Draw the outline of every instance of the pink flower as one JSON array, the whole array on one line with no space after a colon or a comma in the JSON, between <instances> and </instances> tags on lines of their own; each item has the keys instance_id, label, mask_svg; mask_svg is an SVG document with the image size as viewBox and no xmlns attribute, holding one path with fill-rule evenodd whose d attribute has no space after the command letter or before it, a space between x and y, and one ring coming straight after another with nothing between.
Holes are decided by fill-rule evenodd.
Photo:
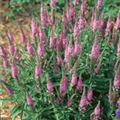
<instances>
[{"instance_id":1,"label":"pink flower","mask_svg":"<svg viewBox=\"0 0 120 120\"><path fill-rule=\"evenodd\" d=\"M34 104L32 98L28 93L26 97L27 103L29 106L33 106Z\"/></svg>"},{"instance_id":2,"label":"pink flower","mask_svg":"<svg viewBox=\"0 0 120 120\"><path fill-rule=\"evenodd\" d=\"M60 84L59 90L60 94L63 94L64 95L67 89L67 77L64 75L62 78L62 80Z\"/></svg>"},{"instance_id":3,"label":"pink flower","mask_svg":"<svg viewBox=\"0 0 120 120\"><path fill-rule=\"evenodd\" d=\"M74 51L73 44L72 45L72 40L69 41L68 51L69 55L73 55Z\"/></svg>"},{"instance_id":4,"label":"pink flower","mask_svg":"<svg viewBox=\"0 0 120 120\"><path fill-rule=\"evenodd\" d=\"M116 28L119 29L120 29L120 12L119 10L116 22Z\"/></svg>"},{"instance_id":5,"label":"pink flower","mask_svg":"<svg viewBox=\"0 0 120 120\"><path fill-rule=\"evenodd\" d=\"M35 68L35 78L36 80L40 77L41 73L41 69L40 65L36 65Z\"/></svg>"},{"instance_id":6,"label":"pink flower","mask_svg":"<svg viewBox=\"0 0 120 120\"><path fill-rule=\"evenodd\" d=\"M100 53L99 46L99 42L96 40L95 40L92 47L91 54L91 58L98 58Z\"/></svg>"},{"instance_id":7,"label":"pink flower","mask_svg":"<svg viewBox=\"0 0 120 120\"><path fill-rule=\"evenodd\" d=\"M38 44L37 53L40 57L44 58L44 45L43 44L39 42Z\"/></svg>"},{"instance_id":8,"label":"pink flower","mask_svg":"<svg viewBox=\"0 0 120 120\"><path fill-rule=\"evenodd\" d=\"M95 19L93 20L92 29L94 33L97 28L98 30L99 22L99 21L95 18Z\"/></svg>"},{"instance_id":9,"label":"pink flower","mask_svg":"<svg viewBox=\"0 0 120 120\"><path fill-rule=\"evenodd\" d=\"M15 63L12 63L11 70L12 76L14 79L18 77L18 71L17 67Z\"/></svg>"},{"instance_id":10,"label":"pink flower","mask_svg":"<svg viewBox=\"0 0 120 120\"><path fill-rule=\"evenodd\" d=\"M82 0L81 7L81 12L83 15L86 9L86 1L84 0Z\"/></svg>"},{"instance_id":11,"label":"pink flower","mask_svg":"<svg viewBox=\"0 0 120 120\"><path fill-rule=\"evenodd\" d=\"M42 4L41 7L40 15L41 19L41 24L42 26L46 26L47 20L47 16L46 11L43 6Z\"/></svg>"},{"instance_id":12,"label":"pink flower","mask_svg":"<svg viewBox=\"0 0 120 120\"><path fill-rule=\"evenodd\" d=\"M109 17L107 24L106 31L110 31L112 28L112 20L110 16Z\"/></svg>"},{"instance_id":13,"label":"pink flower","mask_svg":"<svg viewBox=\"0 0 120 120\"><path fill-rule=\"evenodd\" d=\"M119 89L120 85L120 74L116 73L114 79L114 87L117 89Z\"/></svg>"},{"instance_id":14,"label":"pink flower","mask_svg":"<svg viewBox=\"0 0 120 120\"><path fill-rule=\"evenodd\" d=\"M50 15L48 19L48 24L50 25L54 25L53 16L54 15Z\"/></svg>"},{"instance_id":15,"label":"pink flower","mask_svg":"<svg viewBox=\"0 0 120 120\"><path fill-rule=\"evenodd\" d=\"M75 42L74 55L77 56L75 55L80 54L80 48L81 50L80 44L78 40L75 41Z\"/></svg>"},{"instance_id":16,"label":"pink flower","mask_svg":"<svg viewBox=\"0 0 120 120\"><path fill-rule=\"evenodd\" d=\"M6 58L4 58L3 65L5 68L8 68L9 64L8 59Z\"/></svg>"},{"instance_id":17,"label":"pink flower","mask_svg":"<svg viewBox=\"0 0 120 120\"><path fill-rule=\"evenodd\" d=\"M44 30L41 29L39 35L40 38L44 45L45 43L46 45L46 36Z\"/></svg>"},{"instance_id":18,"label":"pink flower","mask_svg":"<svg viewBox=\"0 0 120 120\"><path fill-rule=\"evenodd\" d=\"M59 54L59 51L57 54L56 60L57 58L57 64L60 66L62 64L62 60Z\"/></svg>"},{"instance_id":19,"label":"pink flower","mask_svg":"<svg viewBox=\"0 0 120 120\"><path fill-rule=\"evenodd\" d=\"M56 0L50 0L50 6L53 10L56 5Z\"/></svg>"},{"instance_id":20,"label":"pink flower","mask_svg":"<svg viewBox=\"0 0 120 120\"><path fill-rule=\"evenodd\" d=\"M79 23L79 28L80 30L84 28L84 21L82 17L81 19L80 17L79 21L78 25Z\"/></svg>"},{"instance_id":21,"label":"pink flower","mask_svg":"<svg viewBox=\"0 0 120 120\"><path fill-rule=\"evenodd\" d=\"M74 38L78 35L79 31L79 29L78 22L76 22L74 26L74 30L73 34Z\"/></svg>"},{"instance_id":22,"label":"pink flower","mask_svg":"<svg viewBox=\"0 0 120 120\"><path fill-rule=\"evenodd\" d=\"M51 34L50 39L49 47L51 48L55 47L54 37L53 34Z\"/></svg>"},{"instance_id":23,"label":"pink flower","mask_svg":"<svg viewBox=\"0 0 120 120\"><path fill-rule=\"evenodd\" d=\"M27 50L30 57L32 56L33 52L33 48L31 44L29 42L27 45Z\"/></svg>"},{"instance_id":24,"label":"pink flower","mask_svg":"<svg viewBox=\"0 0 120 120\"><path fill-rule=\"evenodd\" d=\"M12 44L10 45L9 46L9 51L10 55L13 55L15 51L14 45Z\"/></svg>"},{"instance_id":25,"label":"pink flower","mask_svg":"<svg viewBox=\"0 0 120 120\"><path fill-rule=\"evenodd\" d=\"M47 88L48 92L54 93L53 92L53 87L52 83L48 78L47 83Z\"/></svg>"},{"instance_id":26,"label":"pink flower","mask_svg":"<svg viewBox=\"0 0 120 120\"><path fill-rule=\"evenodd\" d=\"M117 46L117 57L119 57L120 53L120 41L119 39Z\"/></svg>"},{"instance_id":27,"label":"pink flower","mask_svg":"<svg viewBox=\"0 0 120 120\"><path fill-rule=\"evenodd\" d=\"M66 106L64 107L67 108L72 105L72 99L71 97L68 101Z\"/></svg>"},{"instance_id":28,"label":"pink flower","mask_svg":"<svg viewBox=\"0 0 120 120\"><path fill-rule=\"evenodd\" d=\"M67 37L64 37L62 40L63 48L65 49L67 45Z\"/></svg>"},{"instance_id":29,"label":"pink flower","mask_svg":"<svg viewBox=\"0 0 120 120\"><path fill-rule=\"evenodd\" d=\"M99 101L94 111L94 113L99 119L100 117L100 103Z\"/></svg>"},{"instance_id":30,"label":"pink flower","mask_svg":"<svg viewBox=\"0 0 120 120\"><path fill-rule=\"evenodd\" d=\"M90 103L93 98L93 90L90 88L88 91L87 95L87 99Z\"/></svg>"},{"instance_id":31,"label":"pink flower","mask_svg":"<svg viewBox=\"0 0 120 120\"><path fill-rule=\"evenodd\" d=\"M88 104L88 103L84 90L79 104L79 108L80 110L84 110L85 112L85 109Z\"/></svg>"},{"instance_id":32,"label":"pink flower","mask_svg":"<svg viewBox=\"0 0 120 120\"><path fill-rule=\"evenodd\" d=\"M82 80L80 79L78 79L76 86L76 91L77 91L81 92L82 90Z\"/></svg>"},{"instance_id":33,"label":"pink flower","mask_svg":"<svg viewBox=\"0 0 120 120\"><path fill-rule=\"evenodd\" d=\"M98 0L97 3L96 7L99 9L102 7L102 0Z\"/></svg>"},{"instance_id":34,"label":"pink flower","mask_svg":"<svg viewBox=\"0 0 120 120\"><path fill-rule=\"evenodd\" d=\"M66 63L69 62L69 54L67 46L64 51L64 60Z\"/></svg>"},{"instance_id":35,"label":"pink flower","mask_svg":"<svg viewBox=\"0 0 120 120\"><path fill-rule=\"evenodd\" d=\"M7 56L7 54L3 46L0 46L0 55L4 57L5 59Z\"/></svg>"},{"instance_id":36,"label":"pink flower","mask_svg":"<svg viewBox=\"0 0 120 120\"><path fill-rule=\"evenodd\" d=\"M62 42L59 35L58 35L56 43L57 45L58 50L61 50L62 48Z\"/></svg>"},{"instance_id":37,"label":"pink flower","mask_svg":"<svg viewBox=\"0 0 120 120\"><path fill-rule=\"evenodd\" d=\"M62 22L63 22L66 27L67 25L67 19L65 14L63 14L62 17Z\"/></svg>"},{"instance_id":38,"label":"pink flower","mask_svg":"<svg viewBox=\"0 0 120 120\"><path fill-rule=\"evenodd\" d=\"M79 0L74 0L73 4L74 2L74 5L78 5L79 4Z\"/></svg>"},{"instance_id":39,"label":"pink flower","mask_svg":"<svg viewBox=\"0 0 120 120\"><path fill-rule=\"evenodd\" d=\"M74 72L72 76L71 83L70 84L71 86L75 86L77 83L77 76L75 72Z\"/></svg>"},{"instance_id":40,"label":"pink flower","mask_svg":"<svg viewBox=\"0 0 120 120\"><path fill-rule=\"evenodd\" d=\"M32 20L31 27L32 36L33 38L36 34L37 32L38 34L38 29L37 22L34 20Z\"/></svg>"}]
</instances>

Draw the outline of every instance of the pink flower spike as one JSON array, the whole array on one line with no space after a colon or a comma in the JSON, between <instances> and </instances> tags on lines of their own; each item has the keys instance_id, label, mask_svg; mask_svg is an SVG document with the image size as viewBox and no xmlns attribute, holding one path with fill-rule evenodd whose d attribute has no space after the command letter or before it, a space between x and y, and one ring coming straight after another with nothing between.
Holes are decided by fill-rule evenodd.
<instances>
[{"instance_id":1,"label":"pink flower spike","mask_svg":"<svg viewBox=\"0 0 120 120\"><path fill-rule=\"evenodd\" d=\"M74 56L77 56L75 55L80 54L81 49L80 44L78 40L76 40L75 43L74 52Z\"/></svg>"},{"instance_id":2,"label":"pink flower spike","mask_svg":"<svg viewBox=\"0 0 120 120\"><path fill-rule=\"evenodd\" d=\"M15 51L14 45L12 44L10 45L9 46L9 51L10 55L13 55Z\"/></svg>"},{"instance_id":3,"label":"pink flower spike","mask_svg":"<svg viewBox=\"0 0 120 120\"><path fill-rule=\"evenodd\" d=\"M75 72L74 72L72 76L71 83L70 84L72 87L76 85L77 83L77 76Z\"/></svg>"},{"instance_id":4,"label":"pink flower spike","mask_svg":"<svg viewBox=\"0 0 120 120\"><path fill-rule=\"evenodd\" d=\"M11 68L12 77L15 79L18 77L18 71L17 67L15 63L12 63Z\"/></svg>"},{"instance_id":5,"label":"pink flower spike","mask_svg":"<svg viewBox=\"0 0 120 120\"><path fill-rule=\"evenodd\" d=\"M37 53L40 57L44 58L44 45L42 43L38 43L38 46Z\"/></svg>"},{"instance_id":6,"label":"pink flower spike","mask_svg":"<svg viewBox=\"0 0 120 120\"><path fill-rule=\"evenodd\" d=\"M34 104L32 98L28 93L26 97L27 103L29 106L33 106Z\"/></svg>"},{"instance_id":7,"label":"pink flower spike","mask_svg":"<svg viewBox=\"0 0 120 120\"><path fill-rule=\"evenodd\" d=\"M76 87L76 91L82 92L80 91L82 91L82 80L80 79L78 79Z\"/></svg>"},{"instance_id":8,"label":"pink flower spike","mask_svg":"<svg viewBox=\"0 0 120 120\"><path fill-rule=\"evenodd\" d=\"M91 58L98 58L100 53L99 44L100 43L96 40L95 40L92 47L91 54Z\"/></svg>"},{"instance_id":9,"label":"pink flower spike","mask_svg":"<svg viewBox=\"0 0 120 120\"><path fill-rule=\"evenodd\" d=\"M50 6L53 10L55 8L56 4L56 0L50 0Z\"/></svg>"},{"instance_id":10,"label":"pink flower spike","mask_svg":"<svg viewBox=\"0 0 120 120\"><path fill-rule=\"evenodd\" d=\"M99 101L94 111L95 117L96 115L99 119L100 117L100 101Z\"/></svg>"},{"instance_id":11,"label":"pink flower spike","mask_svg":"<svg viewBox=\"0 0 120 120\"><path fill-rule=\"evenodd\" d=\"M4 57L5 59L7 56L7 54L3 46L0 46L0 55Z\"/></svg>"},{"instance_id":12,"label":"pink flower spike","mask_svg":"<svg viewBox=\"0 0 120 120\"><path fill-rule=\"evenodd\" d=\"M60 94L63 94L64 95L67 89L67 77L64 75L62 78L62 80L60 84L59 90Z\"/></svg>"},{"instance_id":13,"label":"pink flower spike","mask_svg":"<svg viewBox=\"0 0 120 120\"><path fill-rule=\"evenodd\" d=\"M96 7L99 9L102 7L102 0L98 0L97 3Z\"/></svg>"},{"instance_id":14,"label":"pink flower spike","mask_svg":"<svg viewBox=\"0 0 120 120\"><path fill-rule=\"evenodd\" d=\"M27 50L30 57L32 56L33 52L33 48L31 44L32 43L28 43L27 46Z\"/></svg>"},{"instance_id":15,"label":"pink flower spike","mask_svg":"<svg viewBox=\"0 0 120 120\"><path fill-rule=\"evenodd\" d=\"M87 95L87 99L90 103L93 98L93 91L91 87L88 91Z\"/></svg>"},{"instance_id":16,"label":"pink flower spike","mask_svg":"<svg viewBox=\"0 0 120 120\"><path fill-rule=\"evenodd\" d=\"M55 46L54 38L53 34L51 34L50 39L49 48L54 48Z\"/></svg>"},{"instance_id":17,"label":"pink flower spike","mask_svg":"<svg viewBox=\"0 0 120 120\"><path fill-rule=\"evenodd\" d=\"M36 80L40 77L41 73L41 69L40 65L36 65L35 68L35 78Z\"/></svg>"},{"instance_id":18,"label":"pink flower spike","mask_svg":"<svg viewBox=\"0 0 120 120\"><path fill-rule=\"evenodd\" d=\"M120 29L120 11L119 11L117 16L116 25L116 29Z\"/></svg>"},{"instance_id":19,"label":"pink flower spike","mask_svg":"<svg viewBox=\"0 0 120 120\"><path fill-rule=\"evenodd\" d=\"M8 59L6 58L4 58L3 65L5 68L8 68L9 64Z\"/></svg>"},{"instance_id":20,"label":"pink flower spike","mask_svg":"<svg viewBox=\"0 0 120 120\"><path fill-rule=\"evenodd\" d=\"M48 92L54 93L53 92L53 87L52 83L48 78L47 83L47 88Z\"/></svg>"},{"instance_id":21,"label":"pink flower spike","mask_svg":"<svg viewBox=\"0 0 120 120\"><path fill-rule=\"evenodd\" d=\"M83 15L86 9L86 1L84 0L82 0L81 7L81 11L82 15Z\"/></svg>"}]
</instances>

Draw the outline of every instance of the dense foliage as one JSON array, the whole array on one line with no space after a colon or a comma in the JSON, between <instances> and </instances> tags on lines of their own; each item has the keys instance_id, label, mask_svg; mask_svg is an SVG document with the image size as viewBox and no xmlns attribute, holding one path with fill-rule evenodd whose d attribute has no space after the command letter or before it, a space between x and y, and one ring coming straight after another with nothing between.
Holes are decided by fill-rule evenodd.
<instances>
[{"instance_id":1,"label":"dense foliage","mask_svg":"<svg viewBox=\"0 0 120 120\"><path fill-rule=\"evenodd\" d=\"M64 2L64 10L62 11L57 11L57 9L59 2L56 3L56 0L50 0L50 8L46 7L46 4L42 2L40 4L40 18L33 14L30 27L31 34L29 35L24 34L24 28L20 27L21 45L17 45L14 41L14 36L11 30L8 30L7 36L8 36L8 48L9 53L7 55L6 49L2 46L0 46L0 54L3 59L3 67L1 68L2 72L0 80L1 84L9 94L8 98L3 99L3 102L12 101L17 104L11 109L11 116L13 120L19 114L22 120L89 120L87 119L96 120L115 120L120 119L120 100L119 96L120 92L119 90L120 84L120 30L120 15L119 8L115 8L116 10L115 14L109 13L106 18L104 14L107 8L104 6L105 0L102 4L102 0L98 0L94 5L94 7L87 5L85 0L79 2L79 0L69 1ZM90 14L86 18L86 15L88 9ZM119 2L114 1L115 5L119 4ZM55 15L57 12L59 13L59 17ZM1 92L4 92L4 89L1 89ZM115 16L116 12L119 15ZM91 1L87 1L88 3Z\"/></svg>"}]
</instances>

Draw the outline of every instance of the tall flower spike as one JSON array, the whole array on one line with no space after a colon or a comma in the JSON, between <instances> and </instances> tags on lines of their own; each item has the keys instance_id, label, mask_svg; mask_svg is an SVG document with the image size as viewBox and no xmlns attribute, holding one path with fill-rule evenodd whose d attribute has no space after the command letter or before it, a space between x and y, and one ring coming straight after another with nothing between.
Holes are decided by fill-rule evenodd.
<instances>
[{"instance_id":1,"label":"tall flower spike","mask_svg":"<svg viewBox=\"0 0 120 120\"><path fill-rule=\"evenodd\" d=\"M112 28L112 20L110 16L109 17L109 18L107 22L106 32L110 31Z\"/></svg>"},{"instance_id":2,"label":"tall flower spike","mask_svg":"<svg viewBox=\"0 0 120 120\"><path fill-rule=\"evenodd\" d=\"M9 51L10 55L13 55L15 51L14 45L12 44L10 44L9 47Z\"/></svg>"},{"instance_id":3,"label":"tall flower spike","mask_svg":"<svg viewBox=\"0 0 120 120\"><path fill-rule=\"evenodd\" d=\"M47 91L53 93L53 86L51 81L50 80L49 78L47 81Z\"/></svg>"},{"instance_id":4,"label":"tall flower spike","mask_svg":"<svg viewBox=\"0 0 120 120\"><path fill-rule=\"evenodd\" d=\"M116 25L116 29L120 29L120 11L119 11L117 16Z\"/></svg>"},{"instance_id":5,"label":"tall flower spike","mask_svg":"<svg viewBox=\"0 0 120 120\"><path fill-rule=\"evenodd\" d=\"M74 73L73 73L70 85L73 86L75 86L77 83L77 76L74 70Z\"/></svg>"},{"instance_id":6,"label":"tall flower spike","mask_svg":"<svg viewBox=\"0 0 120 120\"><path fill-rule=\"evenodd\" d=\"M9 65L9 63L7 57L5 57L3 61L3 65L6 69Z\"/></svg>"},{"instance_id":7,"label":"tall flower spike","mask_svg":"<svg viewBox=\"0 0 120 120\"><path fill-rule=\"evenodd\" d=\"M86 105L87 107L88 103L85 93L85 87L84 90L82 94L81 99L79 105L79 110L81 111L85 111L86 109Z\"/></svg>"},{"instance_id":8,"label":"tall flower spike","mask_svg":"<svg viewBox=\"0 0 120 120\"><path fill-rule=\"evenodd\" d=\"M28 43L27 46L27 50L30 57L32 56L33 52L33 48L31 44L32 43Z\"/></svg>"},{"instance_id":9,"label":"tall flower spike","mask_svg":"<svg viewBox=\"0 0 120 120\"><path fill-rule=\"evenodd\" d=\"M11 70L12 76L15 80L18 76L18 70L16 64L13 62L11 66Z\"/></svg>"},{"instance_id":10,"label":"tall flower spike","mask_svg":"<svg viewBox=\"0 0 120 120\"><path fill-rule=\"evenodd\" d=\"M50 0L50 6L53 10L55 8L56 4L56 0Z\"/></svg>"},{"instance_id":11,"label":"tall flower spike","mask_svg":"<svg viewBox=\"0 0 120 120\"><path fill-rule=\"evenodd\" d=\"M120 55L120 39L117 44L117 57L119 57Z\"/></svg>"},{"instance_id":12,"label":"tall flower spike","mask_svg":"<svg viewBox=\"0 0 120 120\"><path fill-rule=\"evenodd\" d=\"M50 39L49 48L54 48L55 47L55 43L53 34L51 34Z\"/></svg>"},{"instance_id":13,"label":"tall flower spike","mask_svg":"<svg viewBox=\"0 0 120 120\"><path fill-rule=\"evenodd\" d=\"M31 97L28 93L26 97L27 103L29 106L33 106L34 105L32 97Z\"/></svg>"},{"instance_id":14,"label":"tall flower spike","mask_svg":"<svg viewBox=\"0 0 120 120\"><path fill-rule=\"evenodd\" d=\"M78 25L79 23L79 28L80 30L84 28L84 20L85 19L81 18L80 17L79 21Z\"/></svg>"},{"instance_id":15,"label":"tall flower spike","mask_svg":"<svg viewBox=\"0 0 120 120\"><path fill-rule=\"evenodd\" d=\"M59 90L60 94L64 94L63 95L66 93L67 87L67 82L68 84L67 79L68 78L64 75L62 78L62 80L60 84Z\"/></svg>"},{"instance_id":16,"label":"tall flower spike","mask_svg":"<svg viewBox=\"0 0 120 120\"><path fill-rule=\"evenodd\" d=\"M74 30L73 34L74 38L78 35L79 31L79 25L77 21L74 26Z\"/></svg>"},{"instance_id":17,"label":"tall flower spike","mask_svg":"<svg viewBox=\"0 0 120 120\"><path fill-rule=\"evenodd\" d=\"M62 39L63 49L65 49L67 45L67 37L65 37Z\"/></svg>"},{"instance_id":18,"label":"tall flower spike","mask_svg":"<svg viewBox=\"0 0 120 120\"><path fill-rule=\"evenodd\" d=\"M67 19L65 14L63 14L62 17L62 22L63 22L66 27L67 25Z\"/></svg>"},{"instance_id":19,"label":"tall flower spike","mask_svg":"<svg viewBox=\"0 0 120 120\"><path fill-rule=\"evenodd\" d=\"M98 58L100 53L99 44L98 40L96 40L96 37L92 47L91 54L91 58Z\"/></svg>"},{"instance_id":20,"label":"tall flower spike","mask_svg":"<svg viewBox=\"0 0 120 120\"><path fill-rule=\"evenodd\" d=\"M92 26L92 28L93 31L94 33L97 28L98 30L99 22L97 19L98 18L94 18Z\"/></svg>"},{"instance_id":21,"label":"tall flower spike","mask_svg":"<svg viewBox=\"0 0 120 120\"><path fill-rule=\"evenodd\" d=\"M83 15L86 9L86 1L84 0L82 0L81 7L81 11L82 15Z\"/></svg>"},{"instance_id":22,"label":"tall flower spike","mask_svg":"<svg viewBox=\"0 0 120 120\"><path fill-rule=\"evenodd\" d=\"M41 3L41 9L40 14L41 20L41 24L43 27L46 26L47 22L47 16L46 11Z\"/></svg>"},{"instance_id":23,"label":"tall flower spike","mask_svg":"<svg viewBox=\"0 0 120 120\"><path fill-rule=\"evenodd\" d=\"M35 78L36 80L40 77L41 73L41 68L40 64L39 64L35 66Z\"/></svg>"},{"instance_id":24,"label":"tall flower spike","mask_svg":"<svg viewBox=\"0 0 120 120\"><path fill-rule=\"evenodd\" d=\"M72 40L70 40L69 43L68 47L68 51L69 55L73 55L74 51Z\"/></svg>"},{"instance_id":25,"label":"tall flower spike","mask_svg":"<svg viewBox=\"0 0 120 120\"><path fill-rule=\"evenodd\" d=\"M82 80L79 78L77 81L76 87L76 91L81 92L82 90Z\"/></svg>"},{"instance_id":26,"label":"tall flower spike","mask_svg":"<svg viewBox=\"0 0 120 120\"><path fill-rule=\"evenodd\" d=\"M0 46L0 55L4 57L5 59L7 56L7 54L3 46Z\"/></svg>"},{"instance_id":27,"label":"tall flower spike","mask_svg":"<svg viewBox=\"0 0 120 120\"><path fill-rule=\"evenodd\" d=\"M95 116L99 119L100 119L100 101L99 101L94 111Z\"/></svg>"},{"instance_id":28,"label":"tall flower spike","mask_svg":"<svg viewBox=\"0 0 120 120\"><path fill-rule=\"evenodd\" d=\"M57 57L56 55L57 63L59 66L62 64L62 60L58 51L57 52Z\"/></svg>"},{"instance_id":29,"label":"tall flower spike","mask_svg":"<svg viewBox=\"0 0 120 120\"><path fill-rule=\"evenodd\" d=\"M93 92L92 88L89 88L88 92L87 93L87 98L88 102L92 102L91 101L93 98Z\"/></svg>"},{"instance_id":30,"label":"tall flower spike","mask_svg":"<svg viewBox=\"0 0 120 120\"><path fill-rule=\"evenodd\" d=\"M39 42L38 44L37 53L40 57L44 58L44 45L43 44Z\"/></svg>"},{"instance_id":31,"label":"tall flower spike","mask_svg":"<svg viewBox=\"0 0 120 120\"><path fill-rule=\"evenodd\" d=\"M75 43L74 52L74 56L77 56L75 55L80 54L81 49L80 44L78 40L76 40Z\"/></svg>"},{"instance_id":32,"label":"tall flower spike","mask_svg":"<svg viewBox=\"0 0 120 120\"><path fill-rule=\"evenodd\" d=\"M96 7L99 9L102 7L102 0L98 0L97 3Z\"/></svg>"},{"instance_id":33,"label":"tall flower spike","mask_svg":"<svg viewBox=\"0 0 120 120\"><path fill-rule=\"evenodd\" d=\"M41 29L39 35L40 38L44 45L46 44L46 35L43 29Z\"/></svg>"}]
</instances>

